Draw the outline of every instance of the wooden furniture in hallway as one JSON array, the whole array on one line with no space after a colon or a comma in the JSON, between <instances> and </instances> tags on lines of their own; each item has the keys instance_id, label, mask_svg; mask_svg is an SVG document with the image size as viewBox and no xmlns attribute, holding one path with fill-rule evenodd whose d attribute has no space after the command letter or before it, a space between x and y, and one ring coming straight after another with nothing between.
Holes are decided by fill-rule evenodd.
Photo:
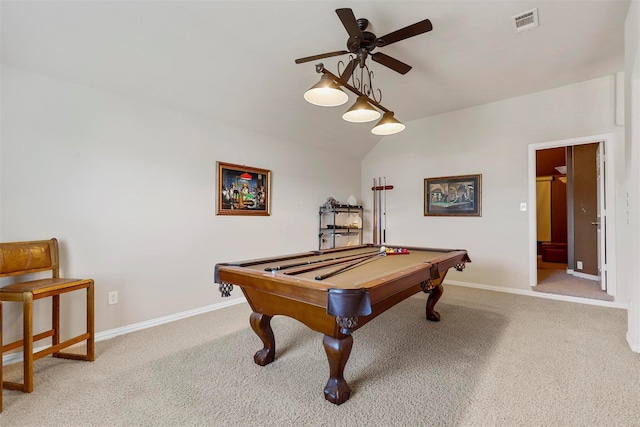
<instances>
[{"instance_id":1,"label":"wooden furniture in hallway","mask_svg":"<svg viewBox=\"0 0 640 427\"><path fill-rule=\"evenodd\" d=\"M543 262L549 262L566 264L568 259L567 243L559 242L543 242L541 245L541 254Z\"/></svg>"}]
</instances>

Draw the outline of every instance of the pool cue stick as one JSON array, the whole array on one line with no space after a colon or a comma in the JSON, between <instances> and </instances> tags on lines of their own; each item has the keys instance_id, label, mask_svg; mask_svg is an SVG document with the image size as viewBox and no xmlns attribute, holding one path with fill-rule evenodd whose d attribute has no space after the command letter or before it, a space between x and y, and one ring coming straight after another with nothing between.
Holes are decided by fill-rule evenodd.
<instances>
[{"instance_id":1,"label":"pool cue stick","mask_svg":"<svg viewBox=\"0 0 640 427\"><path fill-rule=\"evenodd\" d=\"M380 181L380 177L378 177L377 180L376 187L377 209L376 213L377 217L377 236L376 245L380 245L382 240L381 231L381 227L382 221L381 214Z\"/></svg>"},{"instance_id":2,"label":"pool cue stick","mask_svg":"<svg viewBox=\"0 0 640 427\"><path fill-rule=\"evenodd\" d=\"M369 261L371 261L379 257L386 256L386 251L380 251L380 252L348 265L340 268L331 272L321 275L315 277L315 280L322 280L354 268L359 266Z\"/></svg>"},{"instance_id":3,"label":"pool cue stick","mask_svg":"<svg viewBox=\"0 0 640 427\"><path fill-rule=\"evenodd\" d=\"M358 255L345 255L337 257L318 260L312 261L308 261L291 264L283 265L284 266L267 267L263 270L268 271L275 271L312 264L331 261L345 258L356 257L362 257L371 255L375 253L380 252L378 251L373 252L371 251Z\"/></svg>"},{"instance_id":4,"label":"pool cue stick","mask_svg":"<svg viewBox=\"0 0 640 427\"><path fill-rule=\"evenodd\" d=\"M373 209L376 220L373 225L375 228L373 234L373 242L376 246L378 243L378 221L380 221L380 218L378 218L378 178L373 178Z\"/></svg>"},{"instance_id":5,"label":"pool cue stick","mask_svg":"<svg viewBox=\"0 0 640 427\"><path fill-rule=\"evenodd\" d=\"M377 198L376 179L377 178L373 178L373 189L372 187L373 193L373 243L376 244L378 243L377 236L377 206L376 202Z\"/></svg>"},{"instance_id":6,"label":"pool cue stick","mask_svg":"<svg viewBox=\"0 0 640 427\"><path fill-rule=\"evenodd\" d=\"M386 194L386 186L387 188L386 181L386 177L384 177L384 212L383 214L384 224L382 236L382 244L385 245L386 243L386 225L387 227L386 218L386 209L387 205Z\"/></svg>"},{"instance_id":7,"label":"pool cue stick","mask_svg":"<svg viewBox=\"0 0 640 427\"><path fill-rule=\"evenodd\" d=\"M379 221L378 228L379 226L378 237L378 244L382 244L382 190L382 178L378 177L378 188L379 186L378 195L378 211Z\"/></svg>"},{"instance_id":8,"label":"pool cue stick","mask_svg":"<svg viewBox=\"0 0 640 427\"><path fill-rule=\"evenodd\" d=\"M376 180L376 202L377 200L376 207L376 213L378 220L376 224L376 236L377 234L376 244L380 244L381 240L380 231L381 220L380 215L380 201L379 176Z\"/></svg>"},{"instance_id":9,"label":"pool cue stick","mask_svg":"<svg viewBox=\"0 0 640 427\"><path fill-rule=\"evenodd\" d=\"M296 275L319 269L321 269L332 266L363 259L379 252L380 251L374 252L368 252L365 254L361 254L357 256L351 256L345 259L327 260L320 261L297 266L297 270L284 272L283 274L288 275Z\"/></svg>"}]
</instances>

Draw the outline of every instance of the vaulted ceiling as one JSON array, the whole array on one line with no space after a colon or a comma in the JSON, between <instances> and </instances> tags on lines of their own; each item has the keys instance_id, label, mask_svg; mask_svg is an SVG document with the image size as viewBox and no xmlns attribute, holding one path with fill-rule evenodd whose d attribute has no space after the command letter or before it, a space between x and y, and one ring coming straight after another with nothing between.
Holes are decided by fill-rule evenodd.
<instances>
[{"instance_id":1,"label":"vaulted ceiling","mask_svg":"<svg viewBox=\"0 0 640 427\"><path fill-rule=\"evenodd\" d=\"M355 124L344 122L340 117L353 100L341 107L323 108L306 103L301 95L320 78L314 69L317 61L336 74L338 61L347 61L347 55L296 65L294 59L344 49L348 36L334 9L352 8L356 17L370 20L368 30L380 36L427 18L433 23L433 31L378 49L414 67L404 76L374 62L369 64L374 73L374 86L382 91L382 103L407 125L418 119L604 76L623 70L624 23L630 0L556 1L401 1L395 0L351 1L1 1L1 62L113 93L215 120L282 140L334 150L338 154L362 158L382 138L369 133L373 124ZM514 34L510 17L537 7L540 27Z\"/></svg>"}]
</instances>

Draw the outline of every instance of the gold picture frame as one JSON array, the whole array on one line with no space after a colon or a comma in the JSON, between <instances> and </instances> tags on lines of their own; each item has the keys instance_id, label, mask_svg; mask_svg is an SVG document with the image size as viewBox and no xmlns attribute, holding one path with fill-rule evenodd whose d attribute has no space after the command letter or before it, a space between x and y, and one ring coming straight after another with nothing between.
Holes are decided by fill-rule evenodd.
<instances>
[{"instance_id":1,"label":"gold picture frame","mask_svg":"<svg viewBox=\"0 0 640 427\"><path fill-rule=\"evenodd\" d=\"M270 212L271 170L222 162L217 162L217 215L269 216Z\"/></svg>"},{"instance_id":2,"label":"gold picture frame","mask_svg":"<svg viewBox=\"0 0 640 427\"><path fill-rule=\"evenodd\" d=\"M424 178L424 216L481 216L481 194L482 174L476 174L474 175L469 175L429 178Z\"/></svg>"}]
</instances>

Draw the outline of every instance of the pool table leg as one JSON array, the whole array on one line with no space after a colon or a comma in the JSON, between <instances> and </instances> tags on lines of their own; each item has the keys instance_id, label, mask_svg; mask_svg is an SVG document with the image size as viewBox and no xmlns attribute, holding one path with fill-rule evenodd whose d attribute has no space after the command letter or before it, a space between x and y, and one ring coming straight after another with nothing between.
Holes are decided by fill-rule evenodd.
<instances>
[{"instance_id":1,"label":"pool table leg","mask_svg":"<svg viewBox=\"0 0 640 427\"><path fill-rule=\"evenodd\" d=\"M330 370L330 376L324 390L325 399L333 403L338 405L348 400L351 393L351 389L343 376L344 369L350 355L353 343L353 336L347 335L342 338L335 338L324 334L323 345L328 359Z\"/></svg>"},{"instance_id":2,"label":"pool table leg","mask_svg":"<svg viewBox=\"0 0 640 427\"><path fill-rule=\"evenodd\" d=\"M436 322L440 321L440 314L434 310L435 305L443 294L443 287L441 283L430 290L426 305L426 318L430 321Z\"/></svg>"},{"instance_id":3,"label":"pool table leg","mask_svg":"<svg viewBox=\"0 0 640 427\"><path fill-rule=\"evenodd\" d=\"M254 311L250 316L250 323L253 330L260 338L264 344L264 348L255 353L254 358L255 363L261 366L264 366L274 361L275 357L275 340L272 328L271 329L270 322L273 316L268 316Z\"/></svg>"}]
</instances>

